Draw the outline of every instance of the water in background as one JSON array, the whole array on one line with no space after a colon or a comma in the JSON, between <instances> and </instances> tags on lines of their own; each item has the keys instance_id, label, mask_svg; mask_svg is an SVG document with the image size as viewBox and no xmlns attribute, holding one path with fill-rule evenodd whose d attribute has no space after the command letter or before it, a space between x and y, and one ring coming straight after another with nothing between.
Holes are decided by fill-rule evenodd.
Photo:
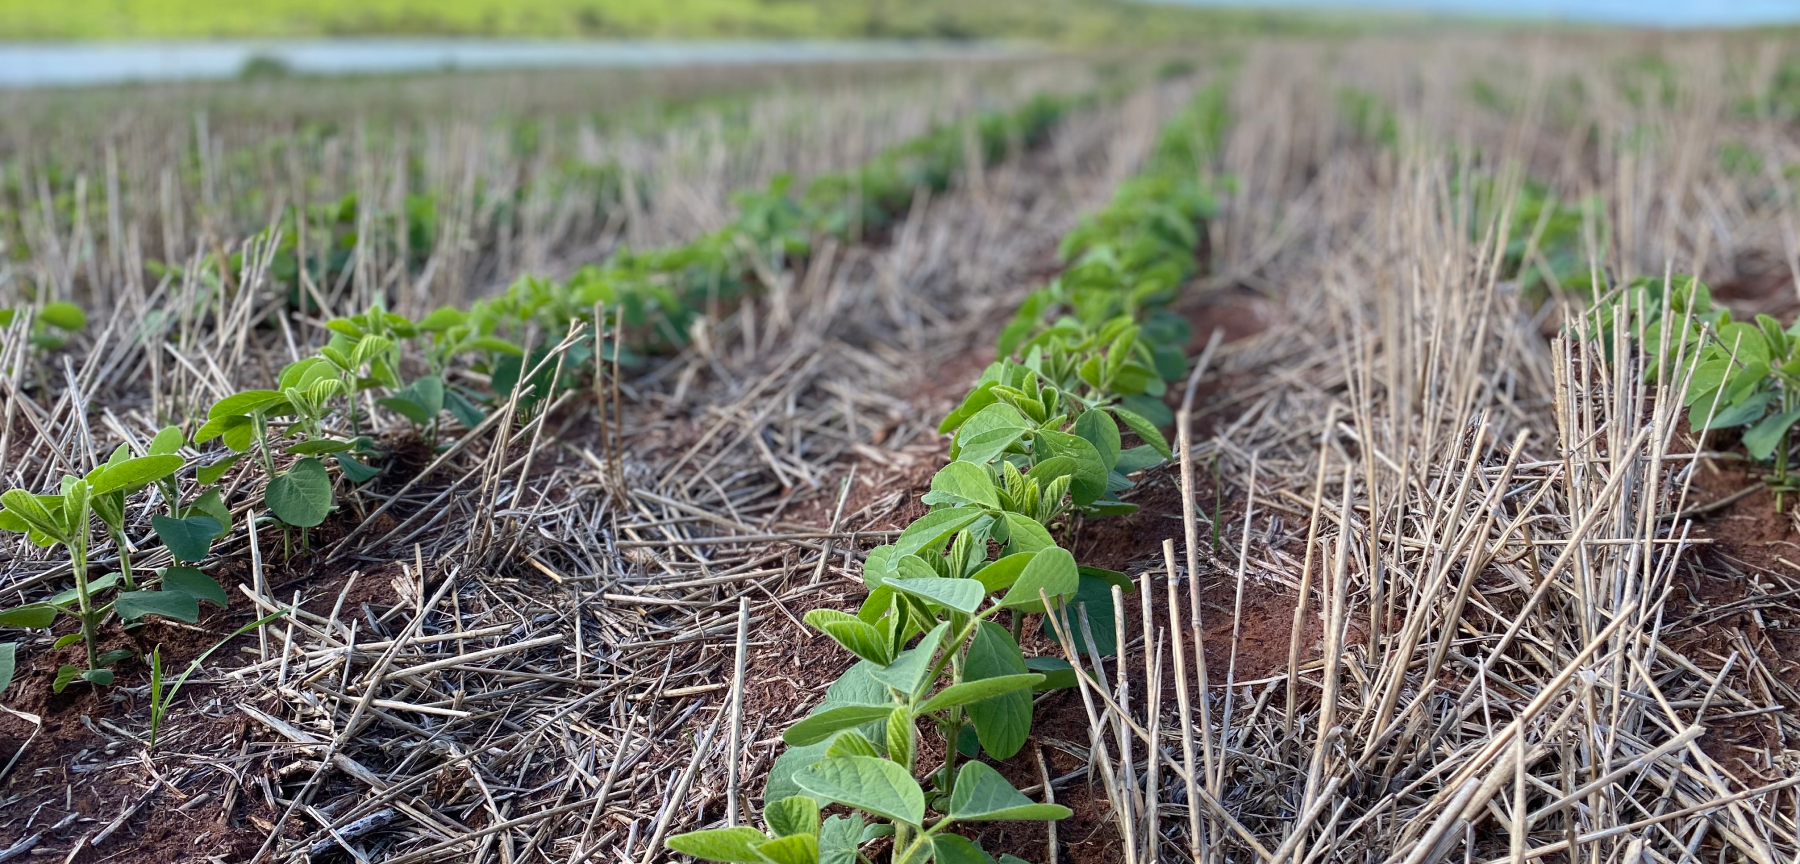
<instances>
[{"instance_id":1,"label":"water in background","mask_svg":"<svg viewBox=\"0 0 1800 864\"><path fill-rule=\"evenodd\" d=\"M340 40L117 43L0 43L0 87L78 86L136 82L229 78L264 68L302 74L374 74L456 69L555 67L623 67L832 62L864 60L967 59L1015 54L1025 49L996 43L778 41L740 42L629 42L607 43L407 39L344 39Z\"/></svg>"}]
</instances>

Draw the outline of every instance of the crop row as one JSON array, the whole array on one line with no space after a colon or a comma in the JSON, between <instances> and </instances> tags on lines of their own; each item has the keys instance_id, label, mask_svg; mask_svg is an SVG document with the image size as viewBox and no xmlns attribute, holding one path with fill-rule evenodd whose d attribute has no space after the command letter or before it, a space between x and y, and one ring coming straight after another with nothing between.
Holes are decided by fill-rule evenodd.
<instances>
[{"instance_id":1,"label":"crop row","mask_svg":"<svg viewBox=\"0 0 1800 864\"><path fill-rule=\"evenodd\" d=\"M752 291L767 274L802 263L818 235L844 237L888 224L920 189L947 188L971 149L983 161L998 160L1013 147L1035 143L1082 100L1041 96L1014 110L983 113L885 152L857 171L818 178L797 195L786 180L739 196L739 216L726 227L686 245L643 253L626 250L561 282L525 277L499 297L462 309L444 307L416 321L378 307L327 322L331 338L313 354L282 368L272 386L234 393L212 404L197 428L166 427L140 452L125 444L84 476L64 476L53 495L18 488L0 495L0 530L22 533L39 546L64 548L75 583L73 590L0 613L0 626L47 629L64 615L78 619L79 632L57 639L56 647L85 642L85 665L65 664L55 681L57 691L77 680L106 685L114 679L108 666L130 655L99 652L98 628L112 615L134 627L148 614L195 622L201 601L224 604L225 591L195 566L210 557L212 544L232 531L234 505L223 490L261 487L261 505L285 535L319 526L334 508L337 488L369 482L383 471L367 404L377 405L438 441L445 412L470 431L507 409L528 413L591 373L599 357L629 363L640 352L679 346L693 320L718 302ZM62 303L31 310L0 310L0 326L31 333L33 344L51 348L86 322L80 310ZM127 537L129 499L154 486L152 530L161 546ZM119 572L89 578L95 516L119 557ZM272 264L283 247L279 230L250 248L253 259ZM17 645L0 645L0 691L11 681ZM150 575L132 572L132 557L177 562ZM556 348L529 346L539 330L572 335ZM192 465L183 451L216 441L224 446ZM239 464L255 474L226 480Z\"/></svg>"},{"instance_id":2,"label":"crop row","mask_svg":"<svg viewBox=\"0 0 1800 864\"><path fill-rule=\"evenodd\" d=\"M767 832L736 825L670 837L669 848L715 862L855 864L865 843L890 836L894 864L931 860L956 864L993 862L975 843L947 829L958 822L1061 819L1071 812L1060 805L1032 802L979 757L1011 758L1031 733L1033 693L1076 686L1075 653L1114 654L1123 635L1112 631L1114 592L1133 588L1123 573L1080 565L1055 537L1069 519L1127 513L1136 508L1118 499L1136 473L1173 457L1155 419L1168 419L1160 396L1185 373L1188 325L1166 308L1199 269L1200 227L1215 209L1203 169L1227 122L1221 90L1208 90L1167 124L1143 171L1122 185L1111 202L1065 236L1060 252L1068 266L1060 277L1028 297L999 338L996 359L939 429L950 436L950 462L937 473L922 500L932 508L887 545L869 551L861 575L870 593L855 613L818 608L804 619L859 659L828 688L824 701L782 736L789 748L772 766L764 798ZM1041 615L1068 658L1026 657L1020 644L1030 615ZM916 778L925 752L944 753L923 786ZM941 738L942 748L920 746L921 720ZM821 819L822 806L845 804L853 813ZM1142 443L1126 448L1126 431Z\"/></svg>"}]
</instances>

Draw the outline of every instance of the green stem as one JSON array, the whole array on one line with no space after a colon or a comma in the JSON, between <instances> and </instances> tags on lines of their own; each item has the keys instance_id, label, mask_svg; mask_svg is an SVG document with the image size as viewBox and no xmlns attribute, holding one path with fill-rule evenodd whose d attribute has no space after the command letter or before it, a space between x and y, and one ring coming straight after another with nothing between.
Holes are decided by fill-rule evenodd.
<instances>
[{"instance_id":1,"label":"green stem","mask_svg":"<svg viewBox=\"0 0 1800 864\"><path fill-rule=\"evenodd\" d=\"M77 523L78 527L70 545L72 567L75 577L80 621L87 654L87 669L98 668L97 614L93 610L88 584L88 553L87 518L84 512Z\"/></svg>"},{"instance_id":2,"label":"green stem","mask_svg":"<svg viewBox=\"0 0 1800 864\"><path fill-rule=\"evenodd\" d=\"M119 554L121 580L124 590L131 591L137 590L135 583L125 534L123 529L108 525L108 528Z\"/></svg>"}]
</instances>

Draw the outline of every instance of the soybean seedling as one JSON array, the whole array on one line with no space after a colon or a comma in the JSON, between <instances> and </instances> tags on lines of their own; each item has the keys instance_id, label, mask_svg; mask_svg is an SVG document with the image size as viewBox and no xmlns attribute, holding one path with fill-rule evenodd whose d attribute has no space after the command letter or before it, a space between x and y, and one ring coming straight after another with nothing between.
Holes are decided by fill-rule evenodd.
<instances>
[{"instance_id":1,"label":"soybean seedling","mask_svg":"<svg viewBox=\"0 0 1800 864\"><path fill-rule=\"evenodd\" d=\"M115 573L89 579L92 520L98 515L110 534L123 522L123 493L157 481L181 467L181 457L168 455L125 458L117 451L112 459L80 478L64 476L57 495L37 495L17 489L0 493L0 530L23 533L39 547L63 547L68 553L75 587L46 600L0 612L0 625L48 630L60 615L77 618L80 632L59 637L54 647L61 648L79 641L86 644L86 666L67 664L59 669L53 689L59 692L76 679L100 685L110 684L115 676L106 667L130 656L130 651L99 652L98 629L107 614L116 611L122 620L133 621L152 614L192 622L198 620L198 600L205 599L223 605L224 595L218 585L192 568L167 568L158 590L136 590ZM124 588L109 602L102 602L103 594L114 587ZM128 559L128 549L120 542L121 563Z\"/></svg>"}]
</instances>

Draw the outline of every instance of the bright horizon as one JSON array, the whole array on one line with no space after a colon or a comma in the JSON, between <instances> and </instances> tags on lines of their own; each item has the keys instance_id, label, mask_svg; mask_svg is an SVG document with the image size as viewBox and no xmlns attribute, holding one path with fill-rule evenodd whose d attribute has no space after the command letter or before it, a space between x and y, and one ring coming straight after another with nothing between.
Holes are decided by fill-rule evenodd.
<instances>
[{"instance_id":1,"label":"bright horizon","mask_svg":"<svg viewBox=\"0 0 1800 864\"><path fill-rule=\"evenodd\" d=\"M1790 23L1800 23L1800 0L1161 0L1181 5L1296 10L1373 11L1463 15L1508 19L1542 19L1572 22L1670 27L1727 27Z\"/></svg>"}]
</instances>

